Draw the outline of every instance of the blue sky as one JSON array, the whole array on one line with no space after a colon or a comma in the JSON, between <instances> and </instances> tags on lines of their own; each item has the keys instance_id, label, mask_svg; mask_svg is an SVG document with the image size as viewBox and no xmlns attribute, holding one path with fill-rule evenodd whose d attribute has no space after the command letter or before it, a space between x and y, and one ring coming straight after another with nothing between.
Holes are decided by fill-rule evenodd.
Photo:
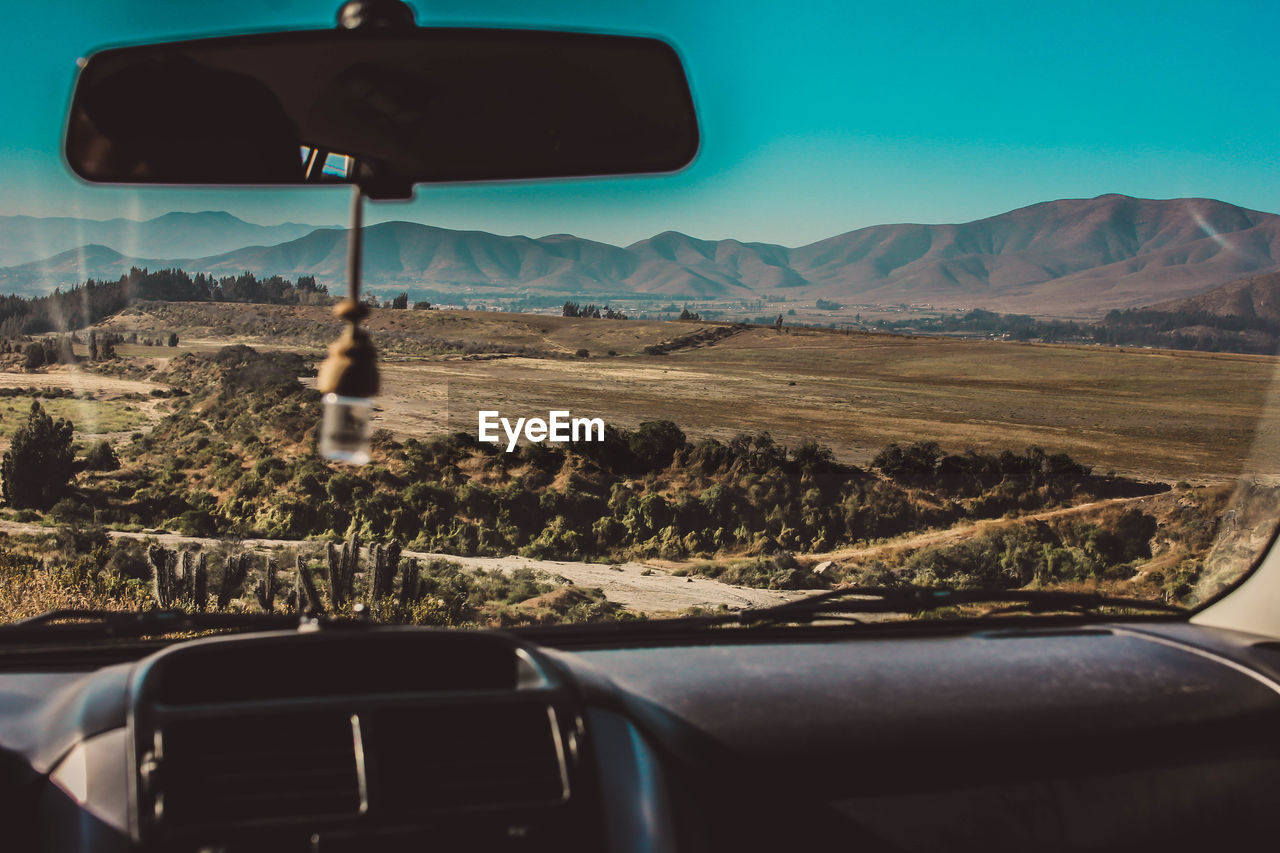
<instances>
[{"instance_id":1,"label":"blue sky","mask_svg":"<svg viewBox=\"0 0 1280 853\"><path fill-rule=\"evenodd\" d=\"M1280 21L1276 2L1108 2L1008 3L703 0L633 0L612 4L587 0L433 0L417 4L419 22L561 26L664 36L686 59L702 121L703 149L691 168L672 176L548 183L419 188L416 202L372 206L368 220L409 219L449 227L535 236L565 232L624 245L670 228L704 238L734 238L798 245L863 226L893 222L960 222L1049 199L1118 193L1149 197L1203 196L1280 213L1280 59L1273 40ZM1 54L0 213L146 218L171 210L223 209L254 222L342 223L347 196L342 190L131 190L85 186L68 174L57 151L76 58L102 46L207 34L331 26L338 0L225 0L203 3L78 1L7 8Z\"/></svg>"}]
</instances>

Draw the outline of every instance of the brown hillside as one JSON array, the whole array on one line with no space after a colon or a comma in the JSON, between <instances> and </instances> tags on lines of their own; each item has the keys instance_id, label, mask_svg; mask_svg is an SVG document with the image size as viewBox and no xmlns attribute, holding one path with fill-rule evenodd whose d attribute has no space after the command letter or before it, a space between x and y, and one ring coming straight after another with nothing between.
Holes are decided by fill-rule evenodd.
<instances>
[{"instance_id":1,"label":"brown hillside","mask_svg":"<svg viewBox=\"0 0 1280 853\"><path fill-rule=\"evenodd\" d=\"M1202 294L1183 299L1163 301L1150 307L1157 310L1174 312L1187 311L1202 311L1221 316L1258 317L1269 320L1280 321L1280 270L1248 277L1233 281Z\"/></svg>"}]
</instances>

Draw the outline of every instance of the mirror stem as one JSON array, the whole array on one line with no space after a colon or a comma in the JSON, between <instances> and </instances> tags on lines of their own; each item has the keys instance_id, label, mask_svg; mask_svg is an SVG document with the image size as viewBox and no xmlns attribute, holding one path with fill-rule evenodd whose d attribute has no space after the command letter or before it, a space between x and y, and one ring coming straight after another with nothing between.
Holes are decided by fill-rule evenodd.
<instances>
[{"instance_id":1,"label":"mirror stem","mask_svg":"<svg viewBox=\"0 0 1280 853\"><path fill-rule=\"evenodd\" d=\"M347 265L348 299L356 304L360 302L361 271L362 259L364 194L359 184L353 184L351 194L350 220L347 253Z\"/></svg>"}]
</instances>

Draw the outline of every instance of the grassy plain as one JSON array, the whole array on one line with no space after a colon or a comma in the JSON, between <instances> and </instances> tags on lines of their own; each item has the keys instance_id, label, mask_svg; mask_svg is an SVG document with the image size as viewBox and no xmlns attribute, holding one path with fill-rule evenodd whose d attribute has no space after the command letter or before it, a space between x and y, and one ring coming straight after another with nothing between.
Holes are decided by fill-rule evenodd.
<instances>
[{"instance_id":1,"label":"grassy plain","mask_svg":"<svg viewBox=\"0 0 1280 853\"><path fill-rule=\"evenodd\" d=\"M720 342L676 348L666 355L645 355L645 348L715 328L707 324L618 321L480 312L376 310L366 324L385 356L377 424L400 437L421 437L447 430L476 431L478 409L496 409L507 417L536 416L554 408L628 427L653 419L673 419L692 437L728 438L740 432L766 430L786 445L807 437L831 446L840 460L863 465L887 443L936 440L947 450L1041 447L1050 452L1064 451L1101 471L1172 481L1218 482L1246 473L1268 480L1280 477L1280 453L1271 452L1280 432L1280 411L1266 405L1278 360L1264 356L912 337L793 328L782 334L760 327L746 328ZM238 343L302 349L318 358L339 327L325 309L258 305L142 305L107 322L114 331L178 332L186 349Z\"/></svg>"},{"instance_id":2,"label":"grassy plain","mask_svg":"<svg viewBox=\"0 0 1280 853\"><path fill-rule=\"evenodd\" d=\"M47 399L39 398L40 405L54 418L68 418L75 426L77 439L131 431L147 423L147 416L138 403L115 400ZM32 399L29 395L0 398L0 443L7 444L13 432L26 421Z\"/></svg>"}]
</instances>

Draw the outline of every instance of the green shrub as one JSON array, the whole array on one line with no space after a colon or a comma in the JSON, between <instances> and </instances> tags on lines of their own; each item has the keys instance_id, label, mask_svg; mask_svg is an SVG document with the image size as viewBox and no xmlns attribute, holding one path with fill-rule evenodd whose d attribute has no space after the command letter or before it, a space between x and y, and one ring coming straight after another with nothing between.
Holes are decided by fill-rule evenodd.
<instances>
[{"instance_id":1,"label":"green shrub","mask_svg":"<svg viewBox=\"0 0 1280 853\"><path fill-rule=\"evenodd\" d=\"M85 455L83 463L86 470L97 471L113 471L119 469L120 465L119 459L109 442L104 439L99 441L92 445Z\"/></svg>"},{"instance_id":2,"label":"green shrub","mask_svg":"<svg viewBox=\"0 0 1280 853\"><path fill-rule=\"evenodd\" d=\"M53 420L37 402L33 400L26 422L14 432L9 448L0 459L0 488L7 503L14 508L49 508L66 492L75 472L74 448L72 442L74 428L70 421L63 419Z\"/></svg>"}]
</instances>

